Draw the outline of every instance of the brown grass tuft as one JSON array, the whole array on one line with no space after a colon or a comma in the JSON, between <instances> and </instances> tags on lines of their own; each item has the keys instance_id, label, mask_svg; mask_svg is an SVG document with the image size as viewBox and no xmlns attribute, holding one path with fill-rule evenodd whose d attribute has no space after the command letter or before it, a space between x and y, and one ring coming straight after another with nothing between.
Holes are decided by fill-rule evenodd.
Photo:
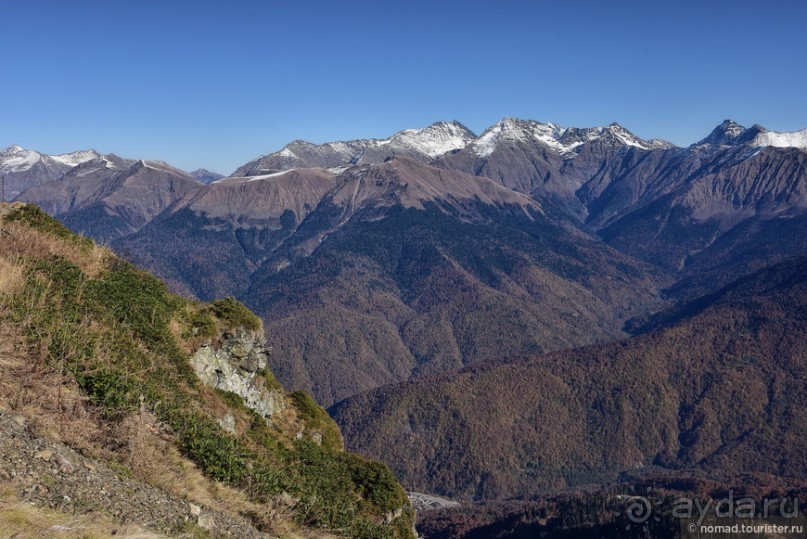
<instances>
[{"instance_id":1,"label":"brown grass tuft","mask_svg":"<svg viewBox=\"0 0 807 539\"><path fill-rule=\"evenodd\" d=\"M103 271L111 253L109 249L94 244L89 248L74 243L66 242L62 239L36 230L24 224L15 222L0 222L0 232L4 237L4 241L0 242L0 258L11 262L16 257L40 259L55 255L63 257L80 268L90 278L96 277Z\"/></svg>"},{"instance_id":2,"label":"brown grass tuft","mask_svg":"<svg viewBox=\"0 0 807 539\"><path fill-rule=\"evenodd\" d=\"M19 291L25 283L25 271L24 262L15 256L10 258L0 257L0 296L7 295L11 295Z\"/></svg>"}]
</instances>

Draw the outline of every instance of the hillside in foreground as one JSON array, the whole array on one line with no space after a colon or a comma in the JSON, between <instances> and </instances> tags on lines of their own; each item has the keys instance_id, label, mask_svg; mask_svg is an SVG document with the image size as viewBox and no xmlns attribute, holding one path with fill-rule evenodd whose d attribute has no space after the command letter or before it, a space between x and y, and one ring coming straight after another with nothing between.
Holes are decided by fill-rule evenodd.
<instances>
[{"instance_id":1,"label":"hillside in foreground","mask_svg":"<svg viewBox=\"0 0 807 539\"><path fill-rule=\"evenodd\" d=\"M0 484L0 536L41 537L58 532L68 538L100 535L207 537L412 537L412 511L402 488L386 466L343 451L339 429L305 392L285 392L268 369L261 321L236 300L224 299L209 304L186 300L168 293L164 284L88 240L74 235L33 205L3 204L0 208Z\"/></svg>"}]
</instances>

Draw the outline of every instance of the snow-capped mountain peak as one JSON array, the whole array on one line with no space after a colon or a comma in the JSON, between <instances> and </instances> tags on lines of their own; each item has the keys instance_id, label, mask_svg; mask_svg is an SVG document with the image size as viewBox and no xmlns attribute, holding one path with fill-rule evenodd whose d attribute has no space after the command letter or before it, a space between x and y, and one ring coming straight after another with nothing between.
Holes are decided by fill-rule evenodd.
<instances>
[{"instance_id":1,"label":"snow-capped mountain peak","mask_svg":"<svg viewBox=\"0 0 807 539\"><path fill-rule=\"evenodd\" d=\"M526 142L536 139L561 152L563 148L558 139L563 135L564 129L552 123L542 123L530 120L521 120L509 117L505 118L485 130L479 138L473 143L475 153L480 156L485 157L491 154L499 144L510 142Z\"/></svg>"},{"instance_id":2,"label":"snow-capped mountain peak","mask_svg":"<svg viewBox=\"0 0 807 539\"><path fill-rule=\"evenodd\" d=\"M28 150L18 145L12 145L0 151L0 172L5 173L17 173L24 172L40 162L46 164L53 164L53 162L69 167L73 167L101 156L93 150L84 150L70 153L54 155L43 154L34 150Z\"/></svg>"},{"instance_id":3,"label":"snow-capped mountain peak","mask_svg":"<svg viewBox=\"0 0 807 539\"><path fill-rule=\"evenodd\" d=\"M0 149L0 176L4 178L5 188L5 200L12 200L28 188L62 178L71 171L79 169L86 173L92 167L115 168L105 157L92 150L85 150L63 154L51 155L27 149L15 144L4 149Z\"/></svg>"},{"instance_id":4,"label":"snow-capped mountain peak","mask_svg":"<svg viewBox=\"0 0 807 539\"><path fill-rule=\"evenodd\" d=\"M601 139L607 139L618 145L631 146L647 150L659 148L670 148L673 144L657 139L647 141L635 136L629 131L618 124L614 123L610 125L590 128L565 128L553 123L545 123L529 120L521 120L507 117L486 130L473 144L475 152L479 157L488 157L500 143L519 141L524 142L532 142L537 141L556 153L564 155L571 154L579 147L586 143Z\"/></svg>"},{"instance_id":5,"label":"snow-capped mountain peak","mask_svg":"<svg viewBox=\"0 0 807 539\"><path fill-rule=\"evenodd\" d=\"M780 132L764 130L758 133L752 141L753 146L764 147L766 146L784 148L796 148L807 151L807 128L802 130L790 132Z\"/></svg>"},{"instance_id":6,"label":"snow-capped mountain peak","mask_svg":"<svg viewBox=\"0 0 807 539\"><path fill-rule=\"evenodd\" d=\"M451 151L463 148L477 138L470 130L458 122L438 122L422 129L410 129L399 132L383 142L418 151L432 158L437 157Z\"/></svg>"},{"instance_id":7,"label":"snow-capped mountain peak","mask_svg":"<svg viewBox=\"0 0 807 539\"><path fill-rule=\"evenodd\" d=\"M758 148L764 147L795 148L807 151L807 129L790 132L779 132L769 130L757 124L747 128L731 120L726 120L714 129L710 135L696 144L697 145L729 146L746 145Z\"/></svg>"},{"instance_id":8,"label":"snow-capped mountain peak","mask_svg":"<svg viewBox=\"0 0 807 539\"><path fill-rule=\"evenodd\" d=\"M72 167L97 158L102 157L94 150L90 149L88 150L83 150L70 153L55 155L50 155L49 157L61 163Z\"/></svg>"},{"instance_id":9,"label":"snow-capped mountain peak","mask_svg":"<svg viewBox=\"0 0 807 539\"><path fill-rule=\"evenodd\" d=\"M748 129L732 120L726 119L719 125L705 138L695 145L710 145L719 146L732 145L748 141L747 133Z\"/></svg>"},{"instance_id":10,"label":"snow-capped mountain peak","mask_svg":"<svg viewBox=\"0 0 807 539\"><path fill-rule=\"evenodd\" d=\"M318 167L327 169L352 165L380 162L393 155L403 155L425 162L429 161L446 153L463 148L476 139L475 134L458 122L438 122L424 128L403 130L385 139L362 139L347 141L338 141L319 144L298 140L288 144L278 151L261 157L237 169L232 176L248 176L261 175L294 168Z\"/></svg>"},{"instance_id":11,"label":"snow-capped mountain peak","mask_svg":"<svg viewBox=\"0 0 807 539\"><path fill-rule=\"evenodd\" d=\"M17 145L12 145L0 151L0 173L13 173L22 172L29 169L42 159L42 154L33 150L29 150Z\"/></svg>"}]
</instances>

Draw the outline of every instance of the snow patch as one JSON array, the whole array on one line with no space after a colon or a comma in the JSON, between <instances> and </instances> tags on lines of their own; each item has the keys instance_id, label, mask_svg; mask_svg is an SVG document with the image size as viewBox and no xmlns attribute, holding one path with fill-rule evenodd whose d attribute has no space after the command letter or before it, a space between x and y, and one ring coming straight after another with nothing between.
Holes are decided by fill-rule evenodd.
<instances>
[{"instance_id":1,"label":"snow patch","mask_svg":"<svg viewBox=\"0 0 807 539\"><path fill-rule=\"evenodd\" d=\"M27 150L19 146L14 145L0 152L0 172L9 173L22 172L29 169L42 159L42 154L32 150Z\"/></svg>"},{"instance_id":2,"label":"snow patch","mask_svg":"<svg viewBox=\"0 0 807 539\"><path fill-rule=\"evenodd\" d=\"M3 150L0 150L0 170L4 173L13 173L26 171L42 160L45 156L56 162L70 167L74 167L87 161L100 157L94 150L85 150L65 154L53 155L48 155L32 150L27 150L17 145L13 145Z\"/></svg>"},{"instance_id":3,"label":"snow patch","mask_svg":"<svg viewBox=\"0 0 807 539\"><path fill-rule=\"evenodd\" d=\"M248 176L243 178L233 177L225 177L211 183L218 183L226 181L239 181L250 182L254 181L265 180L282 176L299 169L293 168L292 169L284 170L271 173L254 176ZM344 170L349 167L334 167L326 170L331 173L335 174Z\"/></svg>"},{"instance_id":4,"label":"snow patch","mask_svg":"<svg viewBox=\"0 0 807 539\"><path fill-rule=\"evenodd\" d=\"M768 131L760 133L754 139L752 143L754 146L761 147L769 146L783 148L796 148L807 151L807 129L791 132L782 132Z\"/></svg>"},{"instance_id":5,"label":"snow patch","mask_svg":"<svg viewBox=\"0 0 807 539\"><path fill-rule=\"evenodd\" d=\"M73 167L96 158L100 156L93 150L84 150L65 154L53 155L49 155L52 159L65 165Z\"/></svg>"},{"instance_id":6,"label":"snow patch","mask_svg":"<svg viewBox=\"0 0 807 539\"><path fill-rule=\"evenodd\" d=\"M615 124L585 129L565 128L553 123L544 123L533 121L527 121L505 118L484 132L473 144L474 152L481 157L488 157L495 149L500 142L527 141L536 140L559 154L571 154L577 148L586 143L600 139L609 134L620 143L626 146L636 147L647 150L656 147L664 147L663 143L642 141L623 128Z\"/></svg>"},{"instance_id":7,"label":"snow patch","mask_svg":"<svg viewBox=\"0 0 807 539\"><path fill-rule=\"evenodd\" d=\"M263 180L279 176L286 174L290 172L295 169L289 169L291 170L286 170L278 172L267 174L256 176L252 176L248 177L247 181L252 182L252 181ZM213 183L218 183L217 181Z\"/></svg>"}]
</instances>

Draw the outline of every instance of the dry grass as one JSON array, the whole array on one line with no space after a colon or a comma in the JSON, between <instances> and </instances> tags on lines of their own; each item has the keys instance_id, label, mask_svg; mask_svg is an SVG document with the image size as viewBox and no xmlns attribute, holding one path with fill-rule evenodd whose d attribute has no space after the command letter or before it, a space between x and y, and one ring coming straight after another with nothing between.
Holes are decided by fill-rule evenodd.
<instances>
[{"instance_id":1,"label":"dry grass","mask_svg":"<svg viewBox=\"0 0 807 539\"><path fill-rule=\"evenodd\" d=\"M19 291L25 283L25 273L24 262L16 256L12 258L0 257L0 296L7 295L11 295Z\"/></svg>"},{"instance_id":2,"label":"dry grass","mask_svg":"<svg viewBox=\"0 0 807 539\"><path fill-rule=\"evenodd\" d=\"M111 255L109 249L94 244L88 248L76 243L67 242L57 237L36 230L22 223L0 221L0 232L4 237L4 241L0 242L0 259L4 259L8 263L13 263L21 258L41 259L51 256L61 256L77 266L90 278L95 278L104 270L106 262Z\"/></svg>"},{"instance_id":3,"label":"dry grass","mask_svg":"<svg viewBox=\"0 0 807 539\"><path fill-rule=\"evenodd\" d=\"M165 535L148 532L137 526L118 524L98 513L88 513L76 516L49 509L36 507L19 499L11 485L0 483L0 537L20 539L62 538L67 539L100 539L114 536L124 539L163 539Z\"/></svg>"},{"instance_id":4,"label":"dry grass","mask_svg":"<svg viewBox=\"0 0 807 539\"><path fill-rule=\"evenodd\" d=\"M28 418L31 425L40 435L62 442L91 457L109 459L112 454L106 448L115 445L114 435L101 420L98 414L89 404L88 398L81 392L74 379L54 368L34 359L19 327L1 321L8 315L0 307L0 407L11 409Z\"/></svg>"},{"instance_id":5,"label":"dry grass","mask_svg":"<svg viewBox=\"0 0 807 539\"><path fill-rule=\"evenodd\" d=\"M65 443L94 457L109 457L99 447L98 441L105 439L105 432L96 414L89 408L87 398L81 393L74 380L39 363L31 361L26 353L27 349L24 339L11 324L0 324L0 406L11 408L30 419L31 423L40 434Z\"/></svg>"},{"instance_id":6,"label":"dry grass","mask_svg":"<svg viewBox=\"0 0 807 539\"><path fill-rule=\"evenodd\" d=\"M72 378L36 360L36 351L30 349L20 327L14 324L0 323L0 408L10 408L28 418L31 425L40 435L63 442L89 456L122 464L130 469L134 478L158 487L173 495L225 513L250 515L268 527L273 522L294 520L288 499L274 504L260 505L250 501L244 492L210 480L191 462L180 455L171 437L150 413L144 411L116 425L104 420L95 412ZM86 272L97 273L101 271L106 250L96 247L89 253L17 223L3 223L1 231L4 237L0 245L0 295L11 295L20 291L25 281L25 259L43 258L51 254L65 257ZM91 522L64 524L67 519L6 497L0 510L0 537L48 537L52 531L55 537L107 537L110 533L92 529ZM81 533L64 530L55 532L49 527L56 524L75 530L82 529ZM10 316L0 308L0 320ZM221 406L220 400L211 397L206 399ZM292 529L284 529L291 538L296 535ZM244 428L245 419L239 416L239 427ZM227 411L222 407L220 416Z\"/></svg>"}]
</instances>

